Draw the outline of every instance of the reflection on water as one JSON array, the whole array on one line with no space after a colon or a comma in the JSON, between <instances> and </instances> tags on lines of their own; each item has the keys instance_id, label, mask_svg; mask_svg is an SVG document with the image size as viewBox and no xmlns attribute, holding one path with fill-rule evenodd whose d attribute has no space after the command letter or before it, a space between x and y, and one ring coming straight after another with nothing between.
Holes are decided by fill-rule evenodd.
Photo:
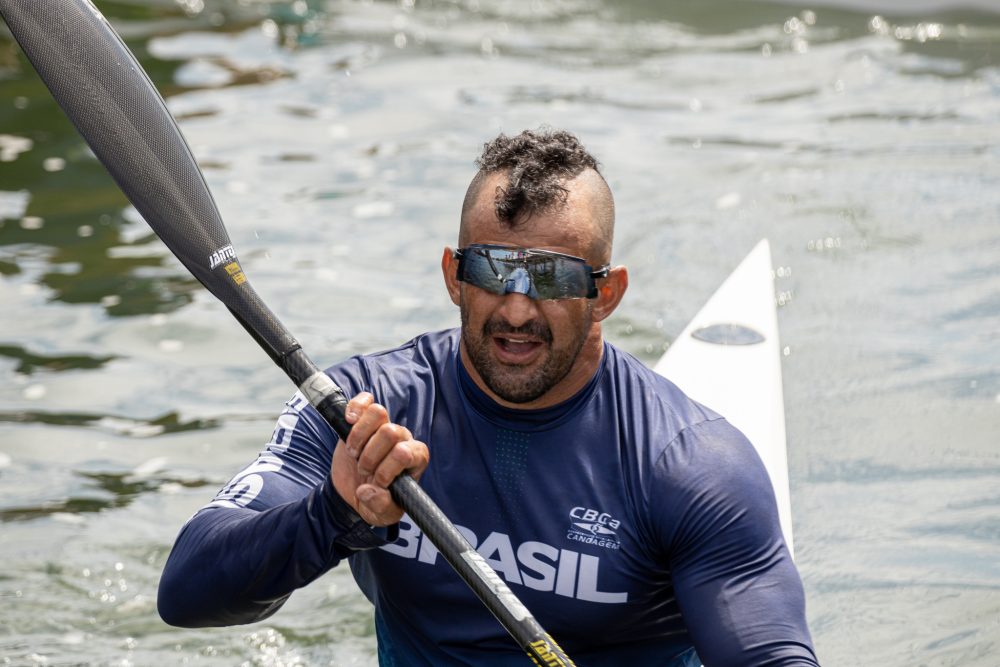
<instances>
[{"instance_id":1,"label":"reflection on water","mask_svg":"<svg viewBox=\"0 0 1000 667\"><path fill-rule=\"evenodd\" d=\"M49 413L23 410L8 414L0 413L0 422L34 423L58 426L94 426L114 432L137 437L146 437L192 430L201 430L215 428L218 424L217 420L205 419L182 420L177 413L170 413L154 419L141 420L93 414L65 413Z\"/></svg>"},{"instance_id":2,"label":"reflection on water","mask_svg":"<svg viewBox=\"0 0 1000 667\"><path fill-rule=\"evenodd\" d=\"M15 368L15 372L28 375L38 369L53 370L90 369L99 368L114 358L113 356L95 357L84 355L40 355L34 354L19 346L5 345L0 345L0 356L11 358L19 362Z\"/></svg>"},{"instance_id":3,"label":"reflection on water","mask_svg":"<svg viewBox=\"0 0 1000 667\"><path fill-rule=\"evenodd\" d=\"M157 246L148 256L115 256L111 249L123 246L134 247L150 244L154 237L148 233L132 240L123 234L123 228L132 227L124 215L125 200L102 167L92 157L42 84L23 75L17 80L3 82L4 100L14 99L14 105L0 105L0 124L6 132L23 137L32 147L13 156L9 150L0 161L0 179L7 204L0 208L0 258L8 275L21 271L21 265L36 258L38 247L51 249L47 259L48 269L39 282L53 290L53 298L70 303L103 303L112 315L170 311L189 302L194 281L173 271L153 278L148 271L164 266L164 251Z\"/></svg>"},{"instance_id":4,"label":"reflection on water","mask_svg":"<svg viewBox=\"0 0 1000 667\"><path fill-rule=\"evenodd\" d=\"M88 482L83 492L88 496L46 501L42 506L28 507L16 507L0 509L0 522L25 521L55 516L64 521L74 523L80 520L80 514L127 507L142 493L157 491L166 487L176 491L177 487L198 488L215 484L215 480L204 480L172 479L168 477L138 475L134 472L126 473L102 473L78 472L79 476Z\"/></svg>"},{"instance_id":5,"label":"reflection on water","mask_svg":"<svg viewBox=\"0 0 1000 667\"><path fill-rule=\"evenodd\" d=\"M117 0L98 3L143 62L192 145L250 277L267 301L321 363L396 344L417 332L457 322L435 266L442 246L454 243L456 214L479 146L497 132L549 124L575 130L598 154L617 196L616 260L630 267L630 292L605 331L618 345L651 362L755 240L768 235L776 257L797 552L820 656L827 665L993 665L998 645L1000 466L994 438L1000 430L1000 242L995 221L1000 205L1000 13L986 0L757 1L445 0ZM155 585L173 537L185 519L259 450L291 388L223 309L187 274L136 216L7 37L0 36L0 554L0 655L13 664L374 664L372 614L345 571L335 571L298 594L270 621L245 628L181 631L165 627L154 614Z\"/></svg>"}]
</instances>

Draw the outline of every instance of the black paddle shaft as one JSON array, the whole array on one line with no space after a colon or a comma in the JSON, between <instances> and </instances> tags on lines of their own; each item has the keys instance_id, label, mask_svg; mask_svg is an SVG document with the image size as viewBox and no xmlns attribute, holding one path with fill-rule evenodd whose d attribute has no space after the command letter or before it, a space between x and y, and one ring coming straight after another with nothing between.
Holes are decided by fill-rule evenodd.
<instances>
[{"instance_id":1,"label":"black paddle shaft","mask_svg":"<svg viewBox=\"0 0 1000 667\"><path fill-rule=\"evenodd\" d=\"M137 210L178 259L212 293L227 306L241 324L304 393L342 439L351 429L343 416L347 400L342 390L306 356L295 339L274 315L248 282L203 176L166 105L136 59L90 0L0 0L0 14L60 106ZM411 477L404 473L391 484L392 495L536 664L556 666L573 664L499 577Z\"/></svg>"}]
</instances>

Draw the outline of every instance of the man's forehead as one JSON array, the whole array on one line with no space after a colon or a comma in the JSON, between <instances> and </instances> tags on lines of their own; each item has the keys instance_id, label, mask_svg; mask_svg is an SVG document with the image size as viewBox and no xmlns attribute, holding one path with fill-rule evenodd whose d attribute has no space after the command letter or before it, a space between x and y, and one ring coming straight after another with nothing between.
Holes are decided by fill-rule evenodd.
<instances>
[{"instance_id":1,"label":"man's forehead","mask_svg":"<svg viewBox=\"0 0 1000 667\"><path fill-rule=\"evenodd\" d=\"M505 187L509 181L506 173L494 173L486 176L481 184L474 204L467 213L464 228L464 242L471 243L481 241L470 237L483 235L520 237L527 236L551 236L569 242L591 243L599 231L593 218L594 208L592 204L593 189L587 179L579 176L571 179L564 179L561 183L567 190L566 201L558 201L544 209L508 222L499 219L496 211L497 189ZM593 172L597 179L601 177Z\"/></svg>"},{"instance_id":2,"label":"man's forehead","mask_svg":"<svg viewBox=\"0 0 1000 667\"><path fill-rule=\"evenodd\" d=\"M471 215L467 223L462 241L463 245L471 243L497 243L528 247L545 248L579 256L588 255L596 236L596 226L588 217L568 215L566 210L537 212L528 218L520 220L514 225L499 220L493 212L488 215Z\"/></svg>"}]
</instances>

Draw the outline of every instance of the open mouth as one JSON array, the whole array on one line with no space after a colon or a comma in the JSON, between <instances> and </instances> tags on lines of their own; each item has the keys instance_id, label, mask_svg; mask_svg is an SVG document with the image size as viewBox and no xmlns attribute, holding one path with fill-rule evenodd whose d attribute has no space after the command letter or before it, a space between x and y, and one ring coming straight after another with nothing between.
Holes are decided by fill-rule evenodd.
<instances>
[{"instance_id":1,"label":"open mouth","mask_svg":"<svg viewBox=\"0 0 1000 667\"><path fill-rule=\"evenodd\" d=\"M544 343L536 339L523 336L509 335L501 335L492 337L500 361L512 364L524 364L533 360L543 347Z\"/></svg>"}]
</instances>

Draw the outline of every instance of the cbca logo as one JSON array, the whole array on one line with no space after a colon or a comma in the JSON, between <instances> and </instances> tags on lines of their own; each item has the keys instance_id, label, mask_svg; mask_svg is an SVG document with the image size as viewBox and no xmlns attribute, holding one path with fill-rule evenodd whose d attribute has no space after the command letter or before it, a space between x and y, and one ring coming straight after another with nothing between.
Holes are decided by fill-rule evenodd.
<instances>
[{"instance_id":1,"label":"cbca logo","mask_svg":"<svg viewBox=\"0 0 1000 667\"><path fill-rule=\"evenodd\" d=\"M571 524L567 533L567 539L588 544L592 544L611 549L620 549L620 541L616 531L620 525L620 521L613 518L610 514L585 507L574 507L570 512Z\"/></svg>"}]
</instances>

